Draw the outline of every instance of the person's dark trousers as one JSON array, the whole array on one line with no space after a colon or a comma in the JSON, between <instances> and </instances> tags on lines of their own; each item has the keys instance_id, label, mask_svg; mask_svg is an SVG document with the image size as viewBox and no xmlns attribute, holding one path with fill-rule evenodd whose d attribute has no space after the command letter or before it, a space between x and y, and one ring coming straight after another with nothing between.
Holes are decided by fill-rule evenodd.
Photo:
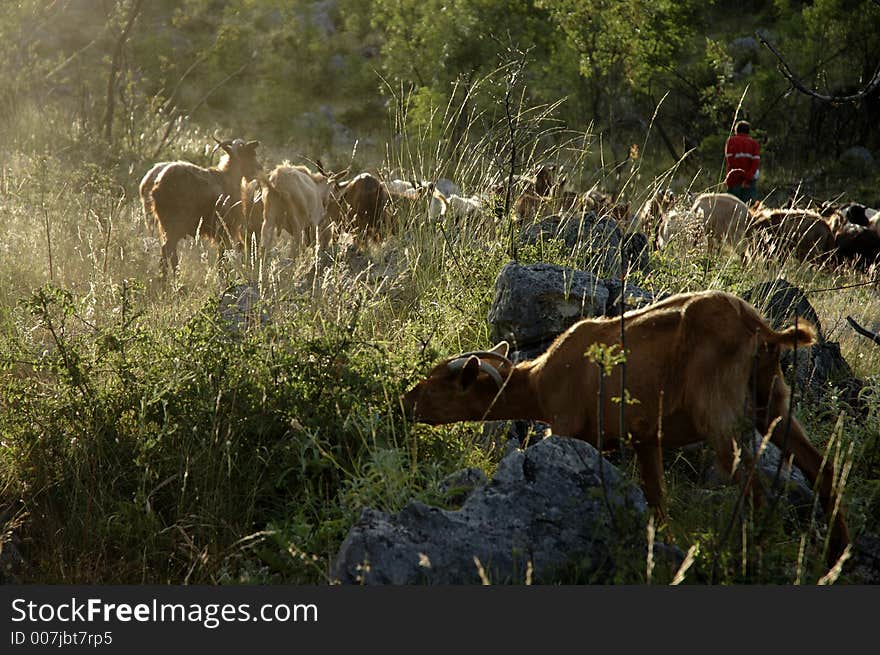
<instances>
[{"instance_id":1,"label":"person's dark trousers","mask_svg":"<svg viewBox=\"0 0 880 655\"><path fill-rule=\"evenodd\" d=\"M728 193L734 195L747 204L749 204L757 200L757 189L755 184L753 184L748 187L738 186L728 188Z\"/></svg>"}]
</instances>

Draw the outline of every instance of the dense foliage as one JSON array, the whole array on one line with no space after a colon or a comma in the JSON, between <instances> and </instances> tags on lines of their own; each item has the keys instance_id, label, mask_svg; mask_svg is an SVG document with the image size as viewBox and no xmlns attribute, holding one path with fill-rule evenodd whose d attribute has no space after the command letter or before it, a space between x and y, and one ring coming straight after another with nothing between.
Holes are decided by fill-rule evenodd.
<instances>
[{"instance_id":1,"label":"dense foliage","mask_svg":"<svg viewBox=\"0 0 880 655\"><path fill-rule=\"evenodd\" d=\"M83 140L103 133L124 147L119 157L149 159L171 143L180 121L213 124L310 156L373 146L380 155L389 106L406 105L409 127L428 128L449 103L472 102L474 112L492 107L492 99L469 96L473 86L496 69L520 58L526 64L519 82L525 104L533 106L565 100L554 115L566 129L593 134L614 161L626 160L632 144L648 140L646 154L668 166L687 153L688 171L718 171L720 145L737 116L753 120L773 167L827 170L846 149L860 145L880 157L880 87L858 102L833 106L795 91L776 69L777 59L755 38L758 31L776 47L805 85L823 94L851 94L866 86L878 70L880 6L870 0L754 0L736 4L688 1L598 0L293 0L202 0L139 2L135 0L23 0L0 8L0 78L7 89L5 117L26 102L42 107L62 102L75 112Z\"/></svg>"}]
</instances>

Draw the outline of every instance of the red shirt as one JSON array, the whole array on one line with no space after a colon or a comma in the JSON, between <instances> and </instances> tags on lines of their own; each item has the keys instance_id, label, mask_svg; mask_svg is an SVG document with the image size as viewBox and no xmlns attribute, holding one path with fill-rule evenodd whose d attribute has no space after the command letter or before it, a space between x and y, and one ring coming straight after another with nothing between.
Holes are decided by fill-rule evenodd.
<instances>
[{"instance_id":1,"label":"red shirt","mask_svg":"<svg viewBox=\"0 0 880 655\"><path fill-rule=\"evenodd\" d=\"M760 163L760 150L758 142L747 134L737 134L728 138L725 146L726 166L727 176L726 180L729 187L741 185L745 182L752 183ZM742 174L735 170L740 168Z\"/></svg>"}]
</instances>

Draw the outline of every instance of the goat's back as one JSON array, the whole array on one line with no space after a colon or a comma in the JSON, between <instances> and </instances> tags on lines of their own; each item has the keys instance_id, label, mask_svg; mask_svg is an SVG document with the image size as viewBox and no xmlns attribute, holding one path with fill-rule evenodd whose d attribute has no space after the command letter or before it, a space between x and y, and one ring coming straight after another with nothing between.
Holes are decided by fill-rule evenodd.
<instances>
[{"instance_id":1,"label":"goat's back","mask_svg":"<svg viewBox=\"0 0 880 655\"><path fill-rule=\"evenodd\" d=\"M373 175L365 172L360 174L351 180L345 187L341 195L343 203L347 208L347 216L352 228L361 233L378 236L384 227L387 220L386 214L389 201L389 194L383 183Z\"/></svg>"},{"instance_id":2,"label":"goat's back","mask_svg":"<svg viewBox=\"0 0 880 655\"><path fill-rule=\"evenodd\" d=\"M708 432L726 432L739 419L750 398L750 386L754 354L759 346L785 347L786 332L777 332L770 328L754 307L734 295L719 290L675 295L645 308L628 312L623 316L626 342L626 389L635 403L625 406L627 430L638 435L654 435L662 428L658 420L661 416L676 421L680 429L676 432L663 432L665 445L683 445L709 438ZM542 356L532 363L550 416L577 414L571 422L587 422L578 429L591 441L595 436L595 408L600 378L600 368L584 356L591 345L597 343L610 347L620 343L620 318L583 319L561 335ZM612 399L620 396L621 367L616 365L603 381L605 416L609 417L605 429L609 438L619 438L617 421L620 405ZM809 328L803 328L801 343L811 340ZM582 403L580 411L573 402Z\"/></svg>"},{"instance_id":3,"label":"goat's back","mask_svg":"<svg viewBox=\"0 0 880 655\"><path fill-rule=\"evenodd\" d=\"M741 200L730 193L705 193L699 195L695 200L691 208L691 214L702 217L707 234L718 243L725 241L732 244L738 243L743 238L750 221L748 206Z\"/></svg>"},{"instance_id":4,"label":"goat's back","mask_svg":"<svg viewBox=\"0 0 880 655\"><path fill-rule=\"evenodd\" d=\"M208 236L214 236L217 228L216 213L223 210L238 199L230 199L225 192L219 173L215 170L207 169L185 161L169 162L158 174L151 191L152 208L162 233L183 236L194 236L198 230Z\"/></svg>"},{"instance_id":5,"label":"goat's back","mask_svg":"<svg viewBox=\"0 0 880 655\"><path fill-rule=\"evenodd\" d=\"M827 222L818 212L799 209L766 209L757 213L747 232L753 242L764 248L771 254L778 253L784 255L793 249L798 259L802 261L823 257L834 249L834 237L831 229Z\"/></svg>"}]
</instances>

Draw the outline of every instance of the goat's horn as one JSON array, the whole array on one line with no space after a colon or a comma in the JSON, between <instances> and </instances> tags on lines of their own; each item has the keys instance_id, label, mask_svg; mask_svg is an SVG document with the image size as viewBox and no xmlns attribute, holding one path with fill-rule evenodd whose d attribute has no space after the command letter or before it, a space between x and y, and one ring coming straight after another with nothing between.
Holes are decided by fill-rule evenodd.
<instances>
[{"instance_id":1,"label":"goat's horn","mask_svg":"<svg viewBox=\"0 0 880 655\"><path fill-rule=\"evenodd\" d=\"M223 148L225 152L228 146L232 145L232 141L228 140L222 140L218 139L215 132L212 136L216 143L216 144L212 150L211 154L213 155L218 148Z\"/></svg>"},{"instance_id":2,"label":"goat's horn","mask_svg":"<svg viewBox=\"0 0 880 655\"><path fill-rule=\"evenodd\" d=\"M506 340L502 340L487 352L496 353L506 357L508 353L509 349L509 344Z\"/></svg>"},{"instance_id":3,"label":"goat's horn","mask_svg":"<svg viewBox=\"0 0 880 655\"><path fill-rule=\"evenodd\" d=\"M495 381L500 389L503 385L503 380L500 373L497 369L481 359L479 365L480 370L485 372Z\"/></svg>"},{"instance_id":4,"label":"goat's horn","mask_svg":"<svg viewBox=\"0 0 880 655\"><path fill-rule=\"evenodd\" d=\"M511 367L514 367L514 363L505 355L494 351L473 351L459 354L457 358L466 358L470 356L476 356L481 359L491 359L496 360Z\"/></svg>"},{"instance_id":5,"label":"goat's horn","mask_svg":"<svg viewBox=\"0 0 880 655\"><path fill-rule=\"evenodd\" d=\"M847 316L846 319L849 324L852 328L854 330L861 335L864 336L872 341L877 344L880 344L880 336L876 333L868 330L864 328L855 321L851 316Z\"/></svg>"},{"instance_id":6,"label":"goat's horn","mask_svg":"<svg viewBox=\"0 0 880 655\"><path fill-rule=\"evenodd\" d=\"M495 381L499 388L503 386L503 380L499 371L494 367L478 358L479 369L487 374ZM473 355L457 357L448 363L448 368L454 372L460 371L470 359Z\"/></svg>"},{"instance_id":7,"label":"goat's horn","mask_svg":"<svg viewBox=\"0 0 880 655\"><path fill-rule=\"evenodd\" d=\"M457 372L464 368L465 365L469 360L472 355L463 355L449 361L447 365L450 371Z\"/></svg>"}]
</instances>

